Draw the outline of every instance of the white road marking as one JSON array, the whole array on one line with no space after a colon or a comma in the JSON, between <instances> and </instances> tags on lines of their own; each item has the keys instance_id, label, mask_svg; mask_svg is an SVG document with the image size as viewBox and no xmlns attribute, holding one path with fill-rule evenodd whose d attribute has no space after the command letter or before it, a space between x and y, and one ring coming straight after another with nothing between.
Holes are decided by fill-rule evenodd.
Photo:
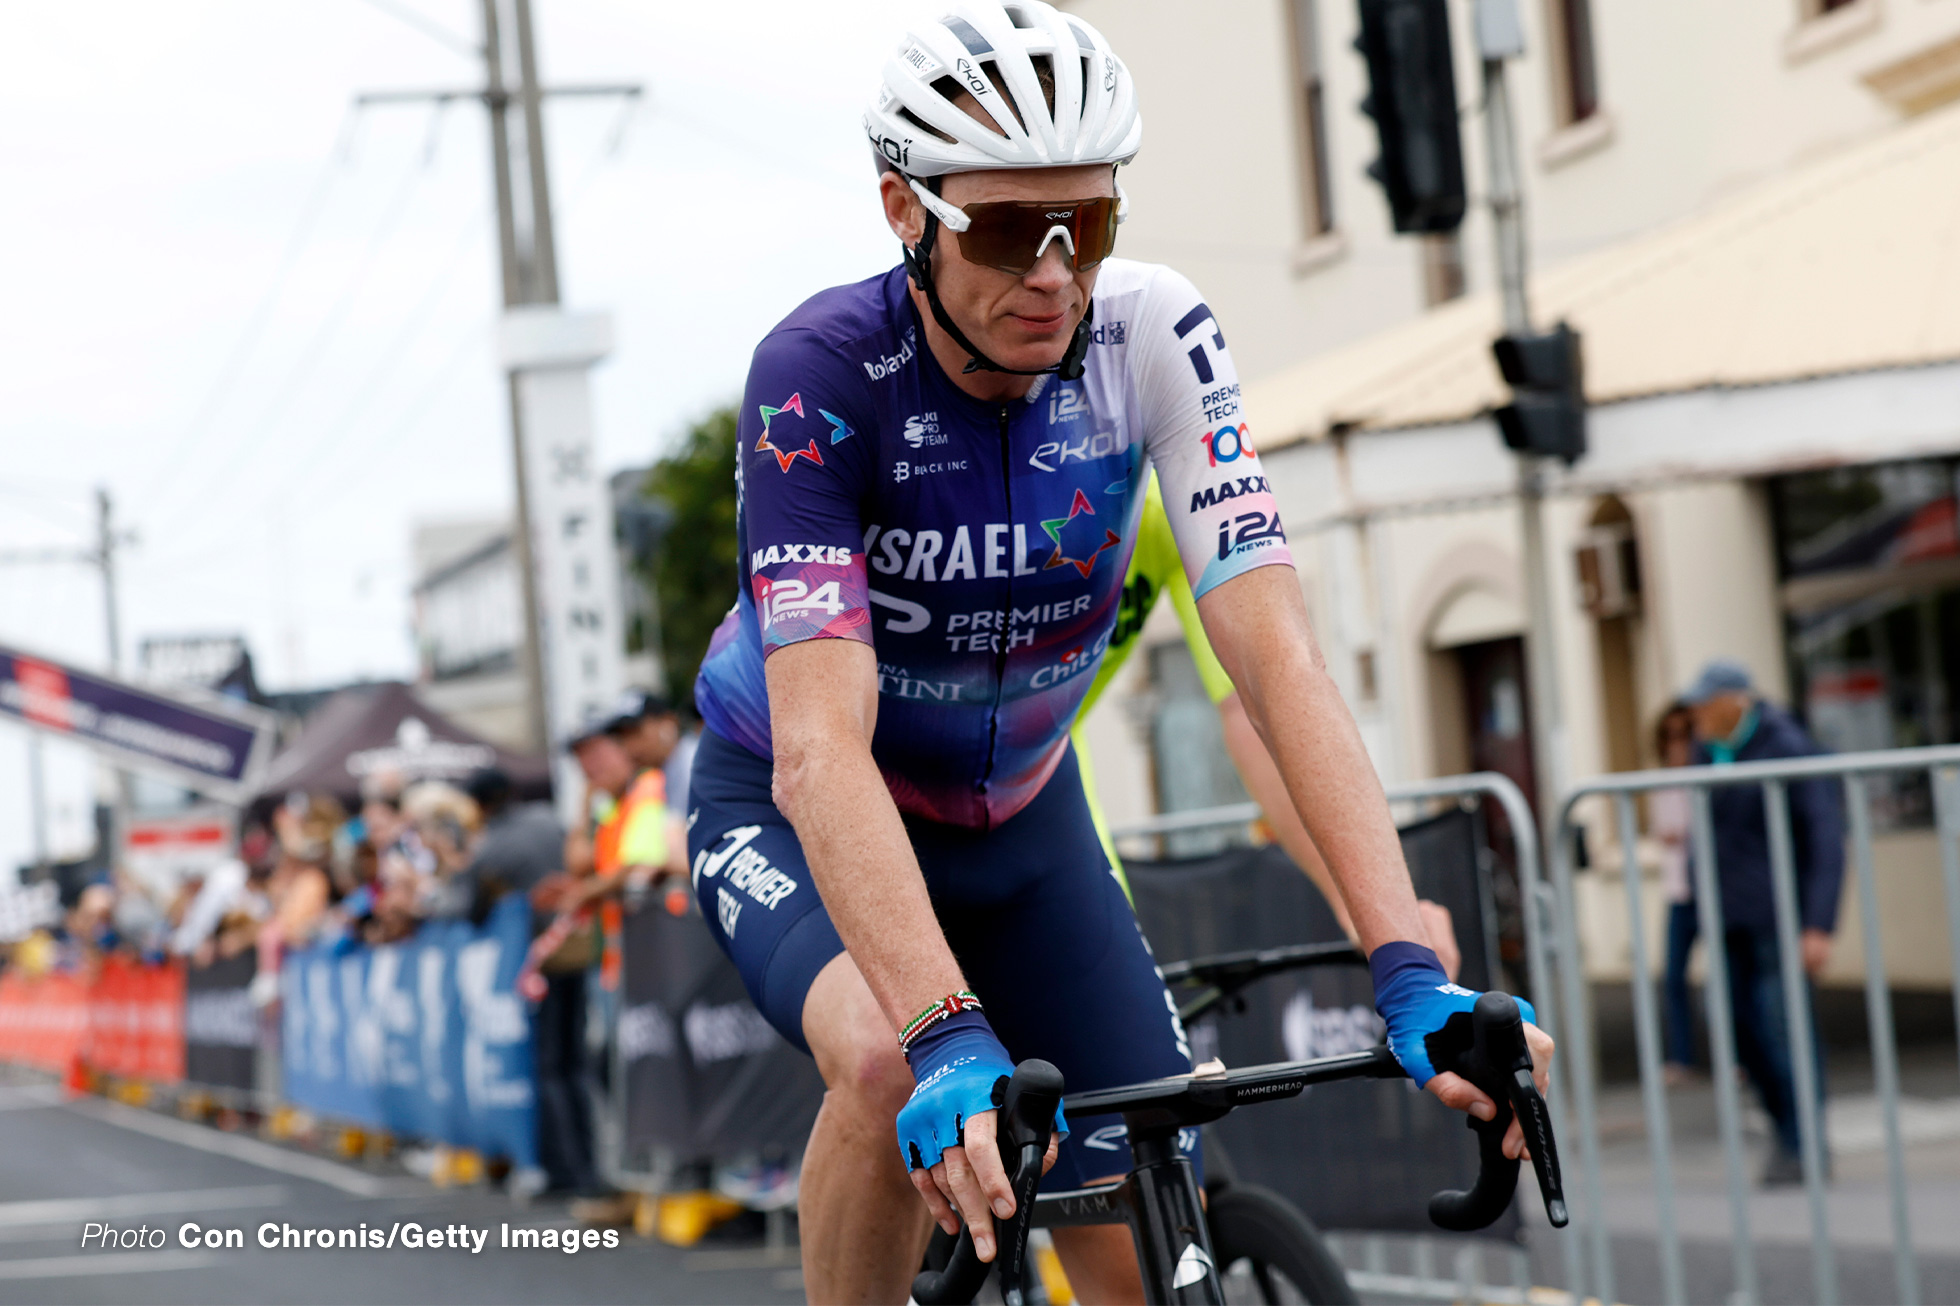
<instances>
[{"instance_id":1,"label":"white road marking","mask_svg":"<svg viewBox=\"0 0 1960 1306\"><path fill-rule=\"evenodd\" d=\"M391 1179L361 1172L325 1159L296 1153L253 1138L220 1132L214 1129L114 1103L85 1099L71 1104L70 1109L90 1117L186 1147L226 1156L266 1169L324 1184L359 1197L382 1197L408 1192L425 1192L427 1187L417 1182Z\"/></svg>"},{"instance_id":2,"label":"white road marking","mask_svg":"<svg viewBox=\"0 0 1960 1306\"><path fill-rule=\"evenodd\" d=\"M61 1104L61 1093L51 1084L0 1088L0 1111L39 1109Z\"/></svg>"},{"instance_id":3,"label":"white road marking","mask_svg":"<svg viewBox=\"0 0 1960 1306\"><path fill-rule=\"evenodd\" d=\"M167 1251L136 1252L103 1251L79 1255L0 1261L0 1280L17 1280L142 1273L203 1268L218 1261L219 1257L211 1252Z\"/></svg>"},{"instance_id":4,"label":"white road marking","mask_svg":"<svg viewBox=\"0 0 1960 1306\"><path fill-rule=\"evenodd\" d=\"M237 1209L276 1205L287 1199L290 1190L280 1185L253 1186L82 1198L30 1200L0 1203L0 1227L71 1223L173 1212Z\"/></svg>"}]
</instances>

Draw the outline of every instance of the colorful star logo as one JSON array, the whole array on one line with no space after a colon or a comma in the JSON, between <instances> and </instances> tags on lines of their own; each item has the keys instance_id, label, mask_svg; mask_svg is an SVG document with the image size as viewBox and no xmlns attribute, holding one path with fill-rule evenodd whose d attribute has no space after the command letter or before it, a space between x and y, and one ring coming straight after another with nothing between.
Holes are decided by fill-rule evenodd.
<instances>
[{"instance_id":1,"label":"colorful star logo","mask_svg":"<svg viewBox=\"0 0 1960 1306\"><path fill-rule=\"evenodd\" d=\"M1102 539L1083 557L1069 556L1074 548L1090 546L1097 530L1096 523L1086 522L1080 527L1071 527L1079 516L1095 516L1095 511L1083 491L1077 488L1068 514L1065 518L1045 520L1040 524L1056 546L1055 551L1044 564L1044 570L1067 564L1073 565L1085 579L1089 576L1100 553L1120 543L1122 538L1112 530L1101 528ZM1064 542L1063 535L1066 530L1071 537L1071 542Z\"/></svg>"},{"instance_id":2,"label":"colorful star logo","mask_svg":"<svg viewBox=\"0 0 1960 1306\"><path fill-rule=\"evenodd\" d=\"M805 416L802 400L799 393L793 393L781 407L758 405L763 423L763 433L754 448L756 452L768 451L774 454L782 471L786 473L797 458L806 458L821 467L823 462L816 439L812 438L806 448L784 452L770 441L770 423L774 417L785 411L792 412L800 419Z\"/></svg>"}]
</instances>

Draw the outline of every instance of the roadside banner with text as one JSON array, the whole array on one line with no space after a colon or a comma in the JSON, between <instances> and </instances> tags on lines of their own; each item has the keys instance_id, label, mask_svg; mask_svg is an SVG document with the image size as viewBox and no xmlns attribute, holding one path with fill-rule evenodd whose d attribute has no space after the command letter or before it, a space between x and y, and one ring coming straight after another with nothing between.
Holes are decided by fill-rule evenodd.
<instances>
[{"instance_id":1,"label":"roadside banner with text","mask_svg":"<svg viewBox=\"0 0 1960 1306\"><path fill-rule=\"evenodd\" d=\"M625 1093L623 1143L627 1168L644 1169L654 1151L664 1151L681 1162L797 1152L803 1147L823 1095L823 1085L812 1060L783 1041L749 1000L740 977L696 914L673 917L655 903L627 915L622 936L624 969L617 1037Z\"/></svg>"},{"instance_id":2,"label":"roadside banner with text","mask_svg":"<svg viewBox=\"0 0 1960 1306\"><path fill-rule=\"evenodd\" d=\"M229 698L160 693L6 647L0 647L0 716L79 744L117 763L151 772L198 792L229 802L244 803L255 793L273 744L272 715Z\"/></svg>"},{"instance_id":3,"label":"roadside banner with text","mask_svg":"<svg viewBox=\"0 0 1960 1306\"><path fill-rule=\"evenodd\" d=\"M249 990L257 970L256 951L250 950L233 957L219 960L208 966L192 966L187 973L184 1016L185 1078L193 1083L240 1091L254 1089L256 1057L259 1040L259 1014Z\"/></svg>"},{"instance_id":4,"label":"roadside banner with text","mask_svg":"<svg viewBox=\"0 0 1960 1306\"><path fill-rule=\"evenodd\" d=\"M174 1083L184 1079L184 1026L185 970L179 963L157 964L111 954L93 976L63 970L30 977L13 968L0 975L0 1058L64 1074L78 1058L97 1072L158 1083Z\"/></svg>"},{"instance_id":5,"label":"roadside banner with text","mask_svg":"<svg viewBox=\"0 0 1960 1306\"><path fill-rule=\"evenodd\" d=\"M530 904L519 894L502 901L481 930L461 921L428 923L412 940L384 946L317 946L288 956L281 971L282 1013L281 1048L284 1095L288 1100L328 1116L508 1158L519 1166L536 1166L534 1066L530 1010L514 985L530 940Z\"/></svg>"}]
</instances>

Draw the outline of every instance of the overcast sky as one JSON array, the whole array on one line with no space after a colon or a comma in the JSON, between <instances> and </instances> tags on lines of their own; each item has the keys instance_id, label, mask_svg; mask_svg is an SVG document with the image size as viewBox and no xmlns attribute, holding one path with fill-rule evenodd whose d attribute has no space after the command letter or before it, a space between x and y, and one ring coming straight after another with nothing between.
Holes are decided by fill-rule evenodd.
<instances>
[{"instance_id":1,"label":"overcast sky","mask_svg":"<svg viewBox=\"0 0 1960 1306\"><path fill-rule=\"evenodd\" d=\"M351 110L359 91L477 85L481 64L388 10L405 10L470 41L479 33L477 0L173 0L168 4L64 0L58 5L10 6L0 53L0 250L6 273L0 342L0 549L85 546L98 484L139 541L124 556L120 587L125 657L148 635L242 632L273 688L412 674L407 543L416 520L506 512L511 494L506 415L492 340L496 295L485 123L478 105ZM749 352L766 328L816 289L873 274L895 262L856 118L905 22L933 11L929 0L728 0L709 6L622 0L534 0L545 83L642 81L649 92L639 108L572 100L546 110L564 301L614 313L618 349L595 375L599 452L608 469L651 462L699 414L738 395ZM107 661L100 584L83 566L0 565L0 640L99 666ZM0 726L0 868L29 852L23 737ZM71 749L49 748L58 852L85 841L88 763Z\"/></svg>"}]
</instances>

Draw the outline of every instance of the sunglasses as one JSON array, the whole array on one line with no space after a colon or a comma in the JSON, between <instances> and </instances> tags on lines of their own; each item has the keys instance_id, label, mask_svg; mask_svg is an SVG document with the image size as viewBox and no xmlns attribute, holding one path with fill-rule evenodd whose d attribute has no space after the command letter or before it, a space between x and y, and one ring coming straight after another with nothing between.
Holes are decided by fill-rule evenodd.
<instances>
[{"instance_id":1,"label":"sunglasses","mask_svg":"<svg viewBox=\"0 0 1960 1306\"><path fill-rule=\"evenodd\" d=\"M1117 226L1127 217L1127 200L1119 186L1117 196L1054 202L1006 201L976 203L962 207L952 206L914 179L910 185L927 209L956 235L962 255L970 262L1019 276L1033 270L1053 241L1060 240L1078 272L1094 269L1113 252Z\"/></svg>"}]
</instances>

